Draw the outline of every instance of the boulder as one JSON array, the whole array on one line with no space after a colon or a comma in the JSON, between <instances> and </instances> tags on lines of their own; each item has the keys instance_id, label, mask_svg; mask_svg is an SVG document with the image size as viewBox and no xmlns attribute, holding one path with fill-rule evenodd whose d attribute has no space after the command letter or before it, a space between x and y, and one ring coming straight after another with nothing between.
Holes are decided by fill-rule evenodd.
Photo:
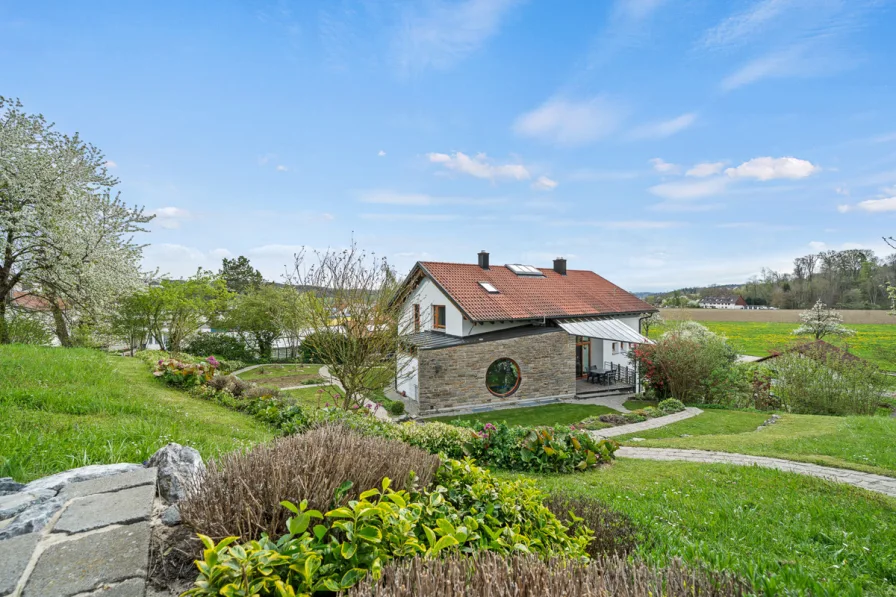
<instances>
[{"instance_id":1,"label":"boulder","mask_svg":"<svg viewBox=\"0 0 896 597\"><path fill-rule=\"evenodd\" d=\"M56 496L56 492L51 490L39 490L32 492L21 491L16 493L12 493L4 496L0 496L0 520L8 519L33 506Z\"/></svg>"},{"instance_id":2,"label":"boulder","mask_svg":"<svg viewBox=\"0 0 896 597\"><path fill-rule=\"evenodd\" d=\"M201 456L197 450L174 443L170 443L152 455L145 466L158 468L157 486L159 496L168 502L176 502L184 498L190 481L205 470Z\"/></svg>"},{"instance_id":3,"label":"boulder","mask_svg":"<svg viewBox=\"0 0 896 597\"><path fill-rule=\"evenodd\" d=\"M84 481L106 476L132 471L140 468L140 464L119 463L108 465L91 465L69 470L33 481L25 486L22 490L33 493L42 490L50 490L57 492L63 487L70 483Z\"/></svg>"},{"instance_id":4,"label":"boulder","mask_svg":"<svg viewBox=\"0 0 896 597\"><path fill-rule=\"evenodd\" d=\"M54 497L40 502L29 507L22 511L6 526L0 529L0 541L21 535L36 532L42 530L54 515L64 504L64 500L58 497Z\"/></svg>"}]
</instances>

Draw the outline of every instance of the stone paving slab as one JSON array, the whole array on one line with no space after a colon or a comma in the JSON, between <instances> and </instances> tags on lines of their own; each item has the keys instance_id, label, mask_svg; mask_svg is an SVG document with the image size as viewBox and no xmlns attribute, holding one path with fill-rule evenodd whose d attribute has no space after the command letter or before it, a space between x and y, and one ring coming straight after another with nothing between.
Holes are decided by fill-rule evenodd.
<instances>
[{"instance_id":1,"label":"stone paving slab","mask_svg":"<svg viewBox=\"0 0 896 597\"><path fill-rule=\"evenodd\" d=\"M104 586L135 578L144 584L147 572L150 536L150 529L148 521L114 528L98 533L91 533L79 538L50 545L41 555L25 586L22 597L70 597L83 593L88 593Z\"/></svg>"},{"instance_id":2,"label":"stone paving slab","mask_svg":"<svg viewBox=\"0 0 896 597\"><path fill-rule=\"evenodd\" d=\"M16 587L17 583L27 566L40 538L39 533L32 533L25 535L21 535L5 541L0 542L0 597L12 594Z\"/></svg>"},{"instance_id":3,"label":"stone paving slab","mask_svg":"<svg viewBox=\"0 0 896 597\"><path fill-rule=\"evenodd\" d=\"M69 483L83 481L109 475L114 475L142 468L142 464L120 463L108 465L90 465L67 471L36 480L26 485L24 490L31 492L41 489L47 489L58 491Z\"/></svg>"},{"instance_id":4,"label":"stone paving slab","mask_svg":"<svg viewBox=\"0 0 896 597\"><path fill-rule=\"evenodd\" d=\"M858 487L896 498L896 478L879 475L776 458L713 451L657 448L646 448L623 446L616 453L616 457L665 461L684 461L706 463L731 464L741 466L755 466L817 477Z\"/></svg>"},{"instance_id":5,"label":"stone paving slab","mask_svg":"<svg viewBox=\"0 0 896 597\"><path fill-rule=\"evenodd\" d=\"M597 430L589 432L596 438L606 438L619 436L648 430L658 428L699 415L703 412L700 408L688 407L683 411L647 420L642 422L624 425Z\"/></svg>"},{"instance_id":6,"label":"stone paving slab","mask_svg":"<svg viewBox=\"0 0 896 597\"><path fill-rule=\"evenodd\" d=\"M66 509L54 527L52 532L78 533L115 524L127 524L149 518L155 493L155 484L139 486L115 492L92 495L74 500Z\"/></svg>"},{"instance_id":7,"label":"stone paving slab","mask_svg":"<svg viewBox=\"0 0 896 597\"><path fill-rule=\"evenodd\" d=\"M118 491L132 487L144 485L155 484L157 472L156 468L140 468L125 473L72 483L66 486L59 495L66 499L71 499L96 494Z\"/></svg>"},{"instance_id":8,"label":"stone paving slab","mask_svg":"<svg viewBox=\"0 0 896 597\"><path fill-rule=\"evenodd\" d=\"M106 585L94 591L78 594L73 597L144 597L146 593L145 581L141 579L130 579L114 585Z\"/></svg>"},{"instance_id":9,"label":"stone paving slab","mask_svg":"<svg viewBox=\"0 0 896 597\"><path fill-rule=\"evenodd\" d=\"M0 520L11 518L29 507L56 496L56 492L49 490L38 490L31 492L23 491L3 496L0 496Z\"/></svg>"}]
</instances>

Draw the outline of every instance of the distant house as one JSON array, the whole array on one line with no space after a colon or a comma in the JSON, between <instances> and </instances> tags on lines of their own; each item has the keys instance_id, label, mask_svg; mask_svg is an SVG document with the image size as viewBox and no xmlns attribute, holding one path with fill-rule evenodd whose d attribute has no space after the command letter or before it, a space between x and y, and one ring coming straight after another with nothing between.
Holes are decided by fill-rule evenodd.
<instances>
[{"instance_id":1,"label":"distant house","mask_svg":"<svg viewBox=\"0 0 896 597\"><path fill-rule=\"evenodd\" d=\"M747 309L748 305L742 296L739 295L735 296L721 296L705 297L699 300L699 308L718 309Z\"/></svg>"},{"instance_id":2,"label":"distant house","mask_svg":"<svg viewBox=\"0 0 896 597\"><path fill-rule=\"evenodd\" d=\"M414 349L399 357L399 368L410 373L397 381L395 390L417 403L421 414L486 404L569 398L605 391L634 391L639 380L627 354L637 345L652 342L640 333L640 319L657 309L591 271L566 269L566 259L556 259L551 269L518 264L490 266L487 252L480 252L477 263L418 262L405 280L396 299L402 303L404 328L410 331L407 341Z\"/></svg>"}]
</instances>

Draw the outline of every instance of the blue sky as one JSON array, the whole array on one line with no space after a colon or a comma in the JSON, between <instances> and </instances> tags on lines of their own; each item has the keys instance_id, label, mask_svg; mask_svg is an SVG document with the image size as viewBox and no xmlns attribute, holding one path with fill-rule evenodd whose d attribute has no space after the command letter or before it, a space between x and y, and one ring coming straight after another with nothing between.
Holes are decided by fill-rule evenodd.
<instances>
[{"instance_id":1,"label":"blue sky","mask_svg":"<svg viewBox=\"0 0 896 597\"><path fill-rule=\"evenodd\" d=\"M492 252L492 262L548 266L554 256L566 256L571 268L592 269L631 290L655 290L687 285L742 281L766 267L789 269L793 257L821 249L861 247L888 252L879 237L896 233L896 5L882 0L631 0L578 2L537 0L383 1L54 2L0 0L0 91L104 149L124 197L159 214L146 240L145 265L179 277L201 266L218 270L222 256L247 255L268 278L277 280L299 247L344 247L352 237L405 272L417 259L472 262L480 248Z\"/></svg>"}]
</instances>

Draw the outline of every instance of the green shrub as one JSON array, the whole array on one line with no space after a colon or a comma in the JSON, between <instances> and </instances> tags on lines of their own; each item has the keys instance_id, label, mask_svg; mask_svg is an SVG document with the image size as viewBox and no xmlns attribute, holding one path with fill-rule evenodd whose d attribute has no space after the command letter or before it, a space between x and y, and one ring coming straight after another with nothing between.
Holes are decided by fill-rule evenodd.
<instances>
[{"instance_id":1,"label":"green shrub","mask_svg":"<svg viewBox=\"0 0 896 597\"><path fill-rule=\"evenodd\" d=\"M659 410L663 411L664 413L669 414L679 412L685 410L685 405L679 400L674 398L670 398L659 402L658 406Z\"/></svg>"},{"instance_id":2,"label":"green shrub","mask_svg":"<svg viewBox=\"0 0 896 597\"><path fill-rule=\"evenodd\" d=\"M187 353L199 355L213 355L220 359L250 362L254 360L254 354L240 338L232 335L221 333L199 333L192 337L184 348Z\"/></svg>"},{"instance_id":3,"label":"green shrub","mask_svg":"<svg viewBox=\"0 0 896 597\"><path fill-rule=\"evenodd\" d=\"M480 553L471 558L453 554L446 558L432 559L417 558L392 563L384 568L380 579L361 582L347 593L347 597L499 597L512 596L617 597L743 597L754 594L746 583L729 574L712 572L686 567L677 559L666 568L655 568L641 562L612 557L606 557L586 562L544 560L524 555L505 557L491 553Z\"/></svg>"},{"instance_id":4,"label":"green shrub","mask_svg":"<svg viewBox=\"0 0 896 597\"><path fill-rule=\"evenodd\" d=\"M11 343L16 344L25 344L48 345L52 342L53 334L40 315L28 313L14 309L11 309L6 321L7 329Z\"/></svg>"},{"instance_id":5,"label":"green shrub","mask_svg":"<svg viewBox=\"0 0 896 597\"><path fill-rule=\"evenodd\" d=\"M368 576L378 580L383 566L393 559L487 550L503 554L522 552L548 557L583 558L592 532L583 528L572 536L542 502L543 496L531 482L502 482L470 462L448 461L438 471L435 489L421 491L393 490L388 479L383 479L380 489L369 489L344 505L325 512L309 508L304 499L298 507L286 500L281 504L295 514L286 521L287 534L274 541L266 533L260 540L233 547L233 536L215 545L208 537L200 536L206 547L203 561L198 562L200 576L194 588L184 594L189 596L232 595L289 595L344 591Z\"/></svg>"},{"instance_id":6,"label":"green shrub","mask_svg":"<svg viewBox=\"0 0 896 597\"><path fill-rule=\"evenodd\" d=\"M343 335L332 332L323 331L325 332L315 332L307 335L302 341L300 348L302 355L302 361L306 363L325 363L325 358L322 353L322 347L330 346L331 348L325 352L332 355L353 354L349 349L341 350L334 348L340 342L348 344L349 340ZM331 333L334 337L328 337Z\"/></svg>"},{"instance_id":7,"label":"green shrub","mask_svg":"<svg viewBox=\"0 0 896 597\"><path fill-rule=\"evenodd\" d=\"M386 399L384 401L384 405L386 409L391 415L395 416L399 416L404 414L406 409L405 405L402 401Z\"/></svg>"},{"instance_id":8,"label":"green shrub","mask_svg":"<svg viewBox=\"0 0 896 597\"><path fill-rule=\"evenodd\" d=\"M159 359L152 374L171 385L186 388L196 387L211 380L215 374L218 363L212 356L205 362L193 363L183 362L173 358Z\"/></svg>"},{"instance_id":9,"label":"green shrub","mask_svg":"<svg viewBox=\"0 0 896 597\"><path fill-rule=\"evenodd\" d=\"M244 541L260 538L263 532L275 537L285 531L289 512L280 507L280 501L307 501L313 509L327 510L357 499L366 488L379 486L384 478L391 478L396 489L413 488L414 483L429 484L439 465L439 458L400 442L362 436L338 426L328 426L263 445L259 445L246 452L234 452L209 462L206 471L195 480L179 507L184 521L197 532L218 539L236 535ZM338 491L347 481L350 486L339 495Z\"/></svg>"},{"instance_id":10,"label":"green shrub","mask_svg":"<svg viewBox=\"0 0 896 597\"><path fill-rule=\"evenodd\" d=\"M632 553L637 546L638 530L634 523L627 515L613 510L603 503L597 500L558 493L549 496L545 503L558 519L573 532L581 526L594 532L594 538L586 548L589 557L614 556L624 557Z\"/></svg>"}]
</instances>

